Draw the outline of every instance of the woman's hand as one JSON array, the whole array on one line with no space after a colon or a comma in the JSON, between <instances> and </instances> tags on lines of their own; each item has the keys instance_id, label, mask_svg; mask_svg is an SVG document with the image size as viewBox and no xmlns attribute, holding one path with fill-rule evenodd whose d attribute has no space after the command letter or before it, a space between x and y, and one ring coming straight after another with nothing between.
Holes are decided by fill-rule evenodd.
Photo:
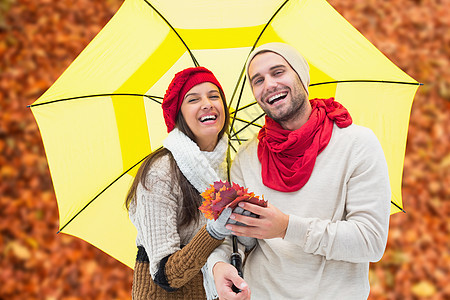
<instances>
[{"instance_id":1,"label":"woman's hand","mask_svg":"<svg viewBox=\"0 0 450 300\"><path fill-rule=\"evenodd\" d=\"M209 234L214 238L219 240L223 239L228 236L231 235L231 230L227 229L225 226L229 220L229 218L232 212L232 208L225 208L220 215L217 220L208 220L207 222L206 229Z\"/></svg>"}]
</instances>

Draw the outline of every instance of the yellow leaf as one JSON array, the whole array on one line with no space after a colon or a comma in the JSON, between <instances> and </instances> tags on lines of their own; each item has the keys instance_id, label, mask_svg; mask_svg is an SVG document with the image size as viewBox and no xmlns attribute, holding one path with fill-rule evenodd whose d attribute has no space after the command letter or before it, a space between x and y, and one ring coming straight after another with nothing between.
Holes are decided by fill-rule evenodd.
<instances>
[{"instance_id":1,"label":"yellow leaf","mask_svg":"<svg viewBox=\"0 0 450 300\"><path fill-rule=\"evenodd\" d=\"M417 296L420 297L428 297L433 296L436 292L436 287L431 282L427 281L422 281L417 284L415 284L412 288L412 293Z\"/></svg>"},{"instance_id":2,"label":"yellow leaf","mask_svg":"<svg viewBox=\"0 0 450 300\"><path fill-rule=\"evenodd\" d=\"M28 260L31 256L31 254L29 250L19 242L14 241L9 243L8 243L4 250L8 251L8 250L12 251L13 255L22 260Z\"/></svg>"}]
</instances>

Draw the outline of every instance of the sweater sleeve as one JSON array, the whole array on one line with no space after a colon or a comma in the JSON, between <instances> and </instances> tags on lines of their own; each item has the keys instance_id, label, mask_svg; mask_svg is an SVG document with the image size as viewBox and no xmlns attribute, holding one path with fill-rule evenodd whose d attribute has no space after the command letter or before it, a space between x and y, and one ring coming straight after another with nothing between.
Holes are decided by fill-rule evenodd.
<instances>
[{"instance_id":1,"label":"sweater sleeve","mask_svg":"<svg viewBox=\"0 0 450 300\"><path fill-rule=\"evenodd\" d=\"M374 262L380 260L384 252L387 240L390 210L390 200L391 196L387 165L381 146L373 132L360 136L355 146L355 155L353 160L352 172L345 187L346 214L344 220L335 221L312 218L304 218L290 214L289 226L286 233L285 240L298 244L308 253L325 256L328 260L338 260L356 263L367 262Z\"/></svg>"},{"instance_id":2,"label":"sweater sleeve","mask_svg":"<svg viewBox=\"0 0 450 300\"><path fill-rule=\"evenodd\" d=\"M172 186L169 171L169 161L166 157L162 157L153 163L146 177L146 188L139 183L136 193L135 206L131 211L130 218L138 231L137 244L144 247L150 262L149 269L153 279L159 267L159 262L164 258L180 249L180 238L177 228L177 215L176 217L178 203L176 197L177 191Z\"/></svg>"},{"instance_id":3,"label":"sweater sleeve","mask_svg":"<svg viewBox=\"0 0 450 300\"><path fill-rule=\"evenodd\" d=\"M180 250L170 255L164 269L167 280L170 286L171 287L176 289L181 287L191 280L200 270L206 262L208 257L213 250L222 243L222 240L213 239L206 230L206 225L204 225L187 245Z\"/></svg>"},{"instance_id":4,"label":"sweater sleeve","mask_svg":"<svg viewBox=\"0 0 450 300\"><path fill-rule=\"evenodd\" d=\"M169 161L165 156L154 163L146 177L146 188L139 184L136 195L136 207L133 209L134 213L131 219L138 232L137 243L142 245L145 249L150 263L149 267L152 278L157 284L168 291L172 291L182 286L191 280L200 270L206 262L208 256L222 241L212 238L207 232L204 225L187 244L181 249L181 240L178 228L178 210L180 193L179 186L171 180Z\"/></svg>"}]
</instances>

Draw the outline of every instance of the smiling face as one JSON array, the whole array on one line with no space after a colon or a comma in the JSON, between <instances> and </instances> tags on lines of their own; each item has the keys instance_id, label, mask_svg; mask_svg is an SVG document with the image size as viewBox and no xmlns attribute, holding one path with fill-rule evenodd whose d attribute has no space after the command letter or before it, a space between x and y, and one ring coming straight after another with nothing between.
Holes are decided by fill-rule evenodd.
<instances>
[{"instance_id":1,"label":"smiling face","mask_svg":"<svg viewBox=\"0 0 450 300\"><path fill-rule=\"evenodd\" d=\"M311 110L307 94L299 77L297 74L283 57L273 52L263 52L255 56L249 65L248 72L253 93L259 105L267 115L286 129L293 130L300 128L306 122L309 117Z\"/></svg>"},{"instance_id":2,"label":"smiling face","mask_svg":"<svg viewBox=\"0 0 450 300\"><path fill-rule=\"evenodd\" d=\"M181 106L180 111L183 116L185 121L189 128L195 136L195 141L202 151L212 151L216 146L219 132L223 129L225 122L226 115L225 114L223 101L221 95L217 86L210 82L204 82L191 88L185 95Z\"/></svg>"}]
</instances>

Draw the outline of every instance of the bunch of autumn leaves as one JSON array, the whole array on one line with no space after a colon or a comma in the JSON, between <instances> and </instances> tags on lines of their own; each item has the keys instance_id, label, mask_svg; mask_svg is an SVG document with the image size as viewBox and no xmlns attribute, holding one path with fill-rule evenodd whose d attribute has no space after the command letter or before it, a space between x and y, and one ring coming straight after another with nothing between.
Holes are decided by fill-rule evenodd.
<instances>
[{"instance_id":1,"label":"bunch of autumn leaves","mask_svg":"<svg viewBox=\"0 0 450 300\"><path fill-rule=\"evenodd\" d=\"M241 202L247 202L265 207L267 206L267 200L266 202L262 196L262 200L252 192L248 192L248 188L244 188L234 182L230 184L228 181L223 182L221 181L217 181L210 185L210 188L207 189L200 195L205 199L199 209L207 219L216 220L224 209L229 207L233 209Z\"/></svg>"}]
</instances>

